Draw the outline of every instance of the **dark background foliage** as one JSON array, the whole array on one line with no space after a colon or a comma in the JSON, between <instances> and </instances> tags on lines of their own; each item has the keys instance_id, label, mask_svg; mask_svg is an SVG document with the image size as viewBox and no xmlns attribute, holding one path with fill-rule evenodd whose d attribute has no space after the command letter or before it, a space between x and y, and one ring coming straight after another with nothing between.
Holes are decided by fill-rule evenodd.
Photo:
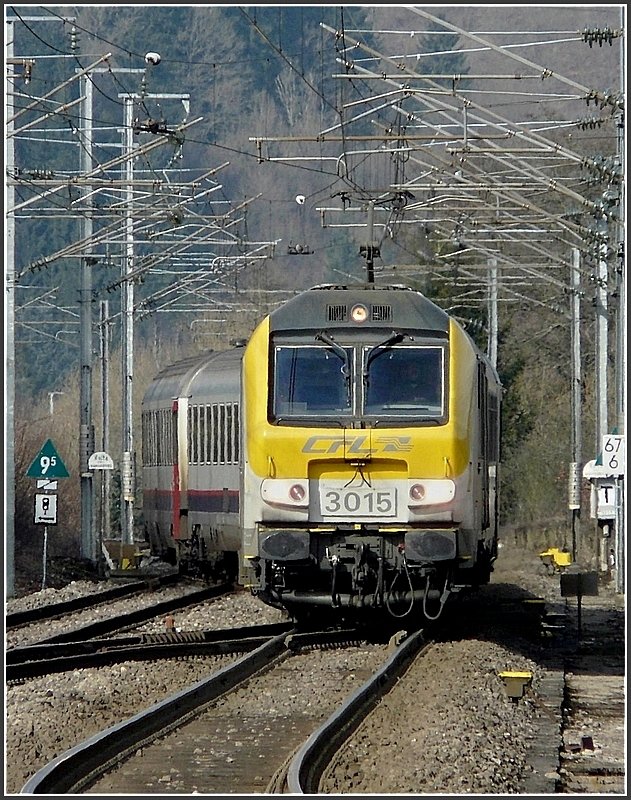
<instances>
[{"instance_id":1,"label":"dark background foliage","mask_svg":"<svg viewBox=\"0 0 631 800\"><path fill-rule=\"evenodd\" d=\"M96 160L112 158L120 144L123 93L138 93L133 113L141 124L153 119L169 127L181 121L182 105L149 96L184 93L190 95L190 118L203 118L188 130L180 153L176 142L137 166L162 179L173 158L182 178L229 163L217 176L219 188L195 209L202 216L229 212L240 220L231 256L245 251L244 241L274 242L273 258L224 273L217 287L223 310L220 323L207 321L212 314L170 308L139 316L135 329L134 390L136 406L151 376L170 362L204 348L227 347L231 338L249 335L261 315L289 293L323 282L362 281L367 266L359 251L366 229L323 226L316 205L341 205L339 178L325 161L297 160L289 166L259 159L253 137L283 137L285 142L268 144L270 154L333 155L340 147L315 140L317 132L341 123L351 113L341 105L361 98L361 87L334 78L349 57L359 57L352 46L354 38L387 52L404 45L404 36L395 41L387 31L426 28L413 42L419 53L442 52L423 62L432 73L493 73L507 68L496 52L480 52L455 32L432 35L441 26L411 18L405 6L28 6L4 6L7 17L15 16L15 54L35 57L30 93L41 98L107 52L113 71L94 78L94 125L100 129ZM79 362L78 337L79 261L76 257L42 261L81 236L80 221L69 214L79 193L72 188L26 207L16 220L16 269L20 276L16 297L16 537L19 549L40 548L41 532L32 525L32 484L22 476L43 441L51 436L59 445L73 477L64 484L60 500L65 524L51 544L60 554L76 552L79 508L78 487ZM567 525L567 464L570 459L569 322L543 305L559 302L553 287L530 287L539 302L507 305L500 308L498 365L505 388L503 419L504 482L501 513L505 522ZM466 30L529 31L535 29L561 31L620 25L619 7L522 7L444 6L430 10ZM43 169L64 177L78 172L80 116L76 108L55 114L45 138L18 137L15 157L22 179L15 193L18 204L43 191L29 181ZM548 46L540 58L561 73L601 89L619 84L616 50L606 46ZM414 278L416 285L455 314L484 348L487 340L486 308L454 304L447 283ZM116 250L102 244L93 273L93 312L104 298L118 314L120 261ZM584 427L586 459L596 455L593 439L593 321L585 321ZM414 229L382 241L381 264L419 262L421 231ZM139 301L178 281L166 268L146 273L134 288ZM112 325L111 368L113 410L120 408L119 323ZM358 198L380 177L359 163L351 175ZM98 339L95 333L95 424L100 431ZM70 103L77 97L76 81L54 96L58 103ZM117 461L119 422L112 419L112 453ZM160 52L160 66L147 68L144 53ZM291 254L288 244L307 243L310 255ZM528 105L500 111L528 118ZM602 136L602 158L611 154L612 140ZM151 252L153 244L139 240L138 256ZM359 120L353 131L370 132L372 123ZM234 210L247 199L257 197L242 213ZM430 236L429 245L436 252L445 246ZM95 222L97 230L112 220L105 215ZM584 301L586 319L593 297L587 292ZM38 23L33 16L51 16L57 21ZM334 40L321 26L341 32ZM296 204L296 195L306 196L304 205Z\"/></svg>"}]
</instances>

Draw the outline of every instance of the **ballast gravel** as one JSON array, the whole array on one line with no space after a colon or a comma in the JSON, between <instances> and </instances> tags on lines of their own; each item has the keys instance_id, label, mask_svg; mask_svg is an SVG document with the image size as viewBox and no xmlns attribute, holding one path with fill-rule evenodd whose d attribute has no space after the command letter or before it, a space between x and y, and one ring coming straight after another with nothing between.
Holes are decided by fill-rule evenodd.
<instances>
[{"instance_id":1,"label":"ballast gravel","mask_svg":"<svg viewBox=\"0 0 631 800\"><path fill-rule=\"evenodd\" d=\"M77 670L29 679L21 684L7 686L5 696L5 793L19 793L28 778L54 758L94 734L135 714L139 711L196 682L238 658L238 654L216 657L196 657L153 663L132 661L98 668ZM280 611L266 606L245 591L200 604L194 609L187 609L173 614L176 627L182 630L220 629L280 622L286 618ZM148 633L165 632L165 620L144 623L136 630ZM126 611L147 605L147 599L132 597L125 600ZM85 625L99 618L99 611L83 611L81 618ZM53 626L68 623L52 621L48 623L47 635L51 635ZM61 602L63 591L57 591L55 602Z\"/></svg>"},{"instance_id":2,"label":"ballast gravel","mask_svg":"<svg viewBox=\"0 0 631 800\"><path fill-rule=\"evenodd\" d=\"M332 794L518 794L526 767L527 752L537 734L543 710L539 691L545 670L536 654L521 646L519 629L512 638L465 638L438 643L424 660L420 672L410 669L397 687L384 697L368 720L358 729L328 771L321 791ZM49 761L91 735L188 686L235 657L231 656L152 664L134 662L31 679L6 689L5 794L18 793L28 779ZM191 615L175 613L175 625L182 630L230 627L283 621L285 615L244 592L199 605ZM507 546L501 551L491 583L513 584L558 607L561 603L558 575L551 575L536 554ZM316 676L297 675L291 703L303 702L306 715L318 707L321 685ZM533 685L518 702L508 697L498 673L505 670L531 671ZM335 670L342 680L348 679L348 656L341 651ZM600 745L597 723L587 718L581 720L585 730L594 734L597 749ZM163 630L163 620L146 625L148 633ZM601 602L620 605L621 599L606 596ZM287 698L269 698L271 702L285 702ZM383 658L387 657L387 645L383 645Z\"/></svg>"}]
</instances>

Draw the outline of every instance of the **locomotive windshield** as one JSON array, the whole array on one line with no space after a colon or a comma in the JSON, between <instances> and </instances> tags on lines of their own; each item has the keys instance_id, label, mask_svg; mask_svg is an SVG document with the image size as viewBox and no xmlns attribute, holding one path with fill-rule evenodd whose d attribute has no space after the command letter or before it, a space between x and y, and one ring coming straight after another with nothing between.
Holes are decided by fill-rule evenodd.
<instances>
[{"instance_id":1,"label":"locomotive windshield","mask_svg":"<svg viewBox=\"0 0 631 800\"><path fill-rule=\"evenodd\" d=\"M285 417L311 415L321 416L347 414L351 413L350 377L353 349L340 347L304 346L296 347L280 346L275 349L275 379L274 408L276 416Z\"/></svg>"},{"instance_id":2,"label":"locomotive windshield","mask_svg":"<svg viewBox=\"0 0 631 800\"><path fill-rule=\"evenodd\" d=\"M436 345L417 346L399 344L401 337L390 337L378 346L342 346L322 335L318 335L324 345L277 345L274 350L273 416L279 421L320 418L361 417L401 419L436 421L445 417L446 406L445 375L445 349Z\"/></svg>"},{"instance_id":3,"label":"locomotive windshield","mask_svg":"<svg viewBox=\"0 0 631 800\"><path fill-rule=\"evenodd\" d=\"M410 416L442 417L445 403L444 380L444 348L434 346L418 347L405 346L384 348L380 350L368 349L364 350L364 410L367 415Z\"/></svg>"}]
</instances>

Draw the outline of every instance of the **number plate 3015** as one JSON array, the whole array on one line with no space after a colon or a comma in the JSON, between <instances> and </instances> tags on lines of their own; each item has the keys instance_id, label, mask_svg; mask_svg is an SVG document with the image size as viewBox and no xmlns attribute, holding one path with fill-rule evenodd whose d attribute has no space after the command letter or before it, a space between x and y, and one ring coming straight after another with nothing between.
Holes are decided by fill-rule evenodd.
<instances>
[{"instance_id":1,"label":"number plate 3015","mask_svg":"<svg viewBox=\"0 0 631 800\"><path fill-rule=\"evenodd\" d=\"M395 517L397 513L397 497L395 489L381 489L365 487L339 489L328 487L322 487L320 492L321 512L324 517Z\"/></svg>"}]
</instances>

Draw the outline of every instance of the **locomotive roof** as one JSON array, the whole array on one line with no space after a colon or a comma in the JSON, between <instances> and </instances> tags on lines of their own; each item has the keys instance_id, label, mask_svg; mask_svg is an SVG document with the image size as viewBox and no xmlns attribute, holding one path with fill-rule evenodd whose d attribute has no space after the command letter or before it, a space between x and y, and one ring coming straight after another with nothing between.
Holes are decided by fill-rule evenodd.
<instances>
[{"instance_id":1,"label":"locomotive roof","mask_svg":"<svg viewBox=\"0 0 631 800\"><path fill-rule=\"evenodd\" d=\"M320 284L297 295L271 313L270 318L271 329L286 328L297 329L305 327L332 326L337 322L343 324L349 321L348 315L352 306L358 302L366 305L369 312L368 322L385 326L395 325L400 328L421 329L433 332L448 333L450 316L420 292L404 285L382 285L369 283L352 285Z\"/></svg>"}]
</instances>

